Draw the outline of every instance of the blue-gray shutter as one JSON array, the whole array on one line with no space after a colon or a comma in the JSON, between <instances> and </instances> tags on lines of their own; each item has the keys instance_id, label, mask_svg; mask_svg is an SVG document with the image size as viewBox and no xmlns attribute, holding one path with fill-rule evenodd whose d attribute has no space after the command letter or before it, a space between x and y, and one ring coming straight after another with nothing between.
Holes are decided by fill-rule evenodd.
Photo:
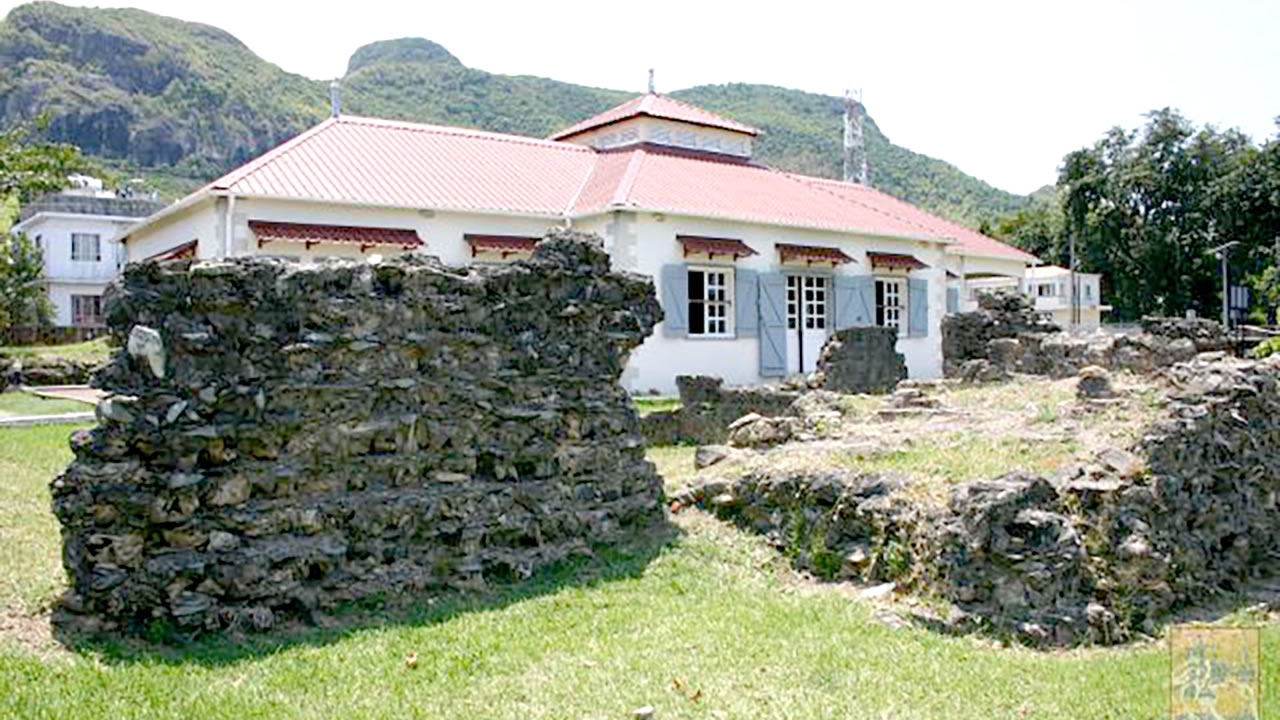
<instances>
[{"instance_id":1,"label":"blue-gray shutter","mask_svg":"<svg viewBox=\"0 0 1280 720\"><path fill-rule=\"evenodd\" d=\"M841 329L857 326L874 325L874 278L867 275L848 276L844 275L836 275L833 279L833 286L835 314L835 329Z\"/></svg>"},{"instance_id":2,"label":"blue-gray shutter","mask_svg":"<svg viewBox=\"0 0 1280 720\"><path fill-rule=\"evenodd\" d=\"M909 314L908 333L909 337L921 337L927 335L928 329L928 283L926 279L908 278L908 310Z\"/></svg>"},{"instance_id":3,"label":"blue-gray shutter","mask_svg":"<svg viewBox=\"0 0 1280 720\"><path fill-rule=\"evenodd\" d=\"M786 277L780 273L766 273L759 276L759 337L760 356L759 373L762 377L781 377L786 375Z\"/></svg>"},{"instance_id":4,"label":"blue-gray shutter","mask_svg":"<svg viewBox=\"0 0 1280 720\"><path fill-rule=\"evenodd\" d=\"M676 337L686 337L688 332L687 314L688 292L688 268L683 264L663 265L661 272L661 302L664 312L663 328L665 336Z\"/></svg>"},{"instance_id":5,"label":"blue-gray shutter","mask_svg":"<svg viewBox=\"0 0 1280 720\"><path fill-rule=\"evenodd\" d=\"M758 274L755 270L745 269L736 269L734 280L735 295L734 300L735 306L735 328L737 337L756 337L758 333L758 321L759 317L758 300Z\"/></svg>"},{"instance_id":6,"label":"blue-gray shutter","mask_svg":"<svg viewBox=\"0 0 1280 720\"><path fill-rule=\"evenodd\" d=\"M952 314L959 312L959 288L948 288L946 292L946 309L947 313Z\"/></svg>"},{"instance_id":7,"label":"blue-gray shutter","mask_svg":"<svg viewBox=\"0 0 1280 720\"><path fill-rule=\"evenodd\" d=\"M855 320L856 316L855 307L860 301L856 283L857 277L837 274L832 279L833 317L833 329L843 329L858 324Z\"/></svg>"}]
</instances>

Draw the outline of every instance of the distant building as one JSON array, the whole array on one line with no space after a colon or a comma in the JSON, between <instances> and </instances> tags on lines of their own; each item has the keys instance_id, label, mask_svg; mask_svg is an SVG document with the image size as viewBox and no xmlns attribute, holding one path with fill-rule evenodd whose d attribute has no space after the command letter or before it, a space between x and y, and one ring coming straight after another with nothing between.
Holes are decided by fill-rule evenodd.
<instances>
[{"instance_id":1,"label":"distant building","mask_svg":"<svg viewBox=\"0 0 1280 720\"><path fill-rule=\"evenodd\" d=\"M1023 278L995 277L968 280L967 293L961 300L956 311L965 312L977 309L977 297L980 293L1003 289L1020 291L1032 299L1036 310L1042 313L1045 318L1064 328L1094 329L1100 326L1103 313L1110 311L1112 307L1102 303L1099 274L1076 272L1076 283L1079 295L1079 322L1072 322L1071 273L1067 268L1053 265L1048 266L1027 267Z\"/></svg>"},{"instance_id":2,"label":"distant building","mask_svg":"<svg viewBox=\"0 0 1280 720\"><path fill-rule=\"evenodd\" d=\"M24 206L11 233L24 233L41 248L44 258L44 282L55 310L55 325L61 327L94 328L103 326L101 297L107 285L118 275L125 261L125 252L118 240L121 231L138 220L161 209L164 205L149 198L120 197L115 192L104 189L101 179L80 175L70 177L71 187L59 193L45 196Z\"/></svg>"}]
</instances>

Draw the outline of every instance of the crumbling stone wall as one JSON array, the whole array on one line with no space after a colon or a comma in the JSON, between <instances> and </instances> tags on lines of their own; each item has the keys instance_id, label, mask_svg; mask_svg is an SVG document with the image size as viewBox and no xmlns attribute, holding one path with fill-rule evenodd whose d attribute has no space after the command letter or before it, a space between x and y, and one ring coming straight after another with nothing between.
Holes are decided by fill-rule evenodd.
<instances>
[{"instance_id":1,"label":"crumbling stone wall","mask_svg":"<svg viewBox=\"0 0 1280 720\"><path fill-rule=\"evenodd\" d=\"M1220 324L1213 320L1153 317L1143 318L1141 334L1121 335L1099 332L1084 336L1062 332L1057 326L1039 321L1029 299L1017 293L995 293L979 296L980 309L974 312L948 315L943 322L944 374L972 381L1001 379L1013 371L1055 377L1070 377L1089 365L1147 374L1189 360L1199 353L1226 350L1230 344Z\"/></svg>"},{"instance_id":2,"label":"crumbling stone wall","mask_svg":"<svg viewBox=\"0 0 1280 720\"><path fill-rule=\"evenodd\" d=\"M897 332L896 328L874 327L855 327L835 331L825 344L818 359L815 385L829 391L845 393L882 393L892 391L899 381L908 376L904 356L896 350Z\"/></svg>"},{"instance_id":3,"label":"crumbling stone wall","mask_svg":"<svg viewBox=\"0 0 1280 720\"><path fill-rule=\"evenodd\" d=\"M840 470L795 473L760 470L732 480L711 478L676 499L684 505L699 504L736 523L766 535L801 567L824 577L901 582L952 601L956 610L941 622L954 629L993 628L1011 633L1032 644L1115 643L1141 632L1156 634L1157 624L1172 613L1240 588L1253 577L1273 577L1280 569L1275 553L1280 533L1280 357L1258 362L1200 359L1174 367L1169 374L1174 386L1168 413L1133 448L1104 450L1088 463L1064 469L1050 478L1018 473L957 486L944 508L909 501L908 478Z\"/></svg>"},{"instance_id":4,"label":"crumbling stone wall","mask_svg":"<svg viewBox=\"0 0 1280 720\"><path fill-rule=\"evenodd\" d=\"M64 604L70 615L100 627L133 630L167 626L192 631L232 627L267 628L283 616L298 616L364 597L517 580L544 566L662 518L660 480L646 459L627 395L617 383L629 351L641 343L662 315L649 280L612 272L597 239L564 231L541 241L531 260L497 268L449 269L430 259L407 256L378 264L341 262L302 267L266 260L131 265L109 295L107 321L121 348L95 382L113 394L99 405L99 426L73 436L74 463L51 486L71 585Z\"/></svg>"},{"instance_id":5,"label":"crumbling stone wall","mask_svg":"<svg viewBox=\"0 0 1280 720\"><path fill-rule=\"evenodd\" d=\"M93 374L99 367L97 362L74 358L50 357L6 356L0 353L0 392L8 387L54 385L78 385L88 383Z\"/></svg>"},{"instance_id":6,"label":"crumbling stone wall","mask_svg":"<svg viewBox=\"0 0 1280 720\"><path fill-rule=\"evenodd\" d=\"M798 391L765 386L724 388L722 379L708 376L677 376L676 381L681 403L680 410L668 413L655 413L642 418L642 433L650 445L676 444L681 442L718 443L726 440L731 422L748 414L781 415L802 394Z\"/></svg>"}]
</instances>

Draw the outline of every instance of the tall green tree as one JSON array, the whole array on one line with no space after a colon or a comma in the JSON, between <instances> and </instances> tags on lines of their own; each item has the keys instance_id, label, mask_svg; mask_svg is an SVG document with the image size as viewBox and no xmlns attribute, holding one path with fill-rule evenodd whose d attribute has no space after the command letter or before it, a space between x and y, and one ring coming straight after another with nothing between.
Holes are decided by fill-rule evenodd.
<instances>
[{"instance_id":1,"label":"tall green tree","mask_svg":"<svg viewBox=\"0 0 1280 720\"><path fill-rule=\"evenodd\" d=\"M1115 127L1094 145L1066 155L1059 177L1066 243L1074 243L1078 270L1104 274L1104 294L1108 296L1118 319L1132 319L1151 313L1178 315L1189 309L1211 318L1218 311L1220 285L1217 260L1207 252L1211 247L1235 239L1245 240L1241 231L1250 221L1234 213L1224 200L1239 192L1256 148L1238 131L1219 132L1208 126L1198 130L1178 112L1167 108L1148 113L1146 126L1135 132Z\"/></svg>"}]
</instances>

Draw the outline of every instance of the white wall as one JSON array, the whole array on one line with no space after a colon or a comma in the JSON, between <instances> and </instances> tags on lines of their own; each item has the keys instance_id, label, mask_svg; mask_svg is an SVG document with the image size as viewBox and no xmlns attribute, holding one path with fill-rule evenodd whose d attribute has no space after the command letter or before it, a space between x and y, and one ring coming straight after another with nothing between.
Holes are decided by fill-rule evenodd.
<instances>
[{"instance_id":1,"label":"white wall","mask_svg":"<svg viewBox=\"0 0 1280 720\"><path fill-rule=\"evenodd\" d=\"M137 262L166 252L194 240L198 242L197 257L215 257L221 238L216 236L217 214L214 199L206 199L189 208L178 211L155 224L132 234L125 241L126 258L127 262Z\"/></svg>"},{"instance_id":2,"label":"white wall","mask_svg":"<svg viewBox=\"0 0 1280 720\"><path fill-rule=\"evenodd\" d=\"M700 265L730 265L764 273L782 270L776 248L777 243L838 247L857 261L834 269L813 269L824 274L872 274L864 254L867 250L911 254L931 267L911 273L911 277L928 279L929 329L925 337L899 338L898 348L905 356L910 376L922 379L941 375L940 321L945 311L945 284L941 248L936 243L859 237L838 233L774 227L667 215L659 217L651 213L615 212L605 226L606 245L617 269L636 271L654 278L659 299L662 295L661 268L667 264L688 262L676 235L697 235L739 239L756 251L756 255L733 262L721 258L693 261ZM759 374L759 338L701 338L667 337L661 324L643 345L632 354L622 382L631 392L646 392L653 389L665 394L675 393L674 377L683 374L704 374L722 377L728 385L751 385L768 381ZM598 220L595 225L579 223L580 228L598 229Z\"/></svg>"},{"instance_id":3,"label":"white wall","mask_svg":"<svg viewBox=\"0 0 1280 720\"><path fill-rule=\"evenodd\" d=\"M749 134L652 117L641 116L582 133L564 141L588 146L598 149L609 149L646 142L667 146L679 147L744 157L750 157L752 153L752 138Z\"/></svg>"},{"instance_id":4,"label":"white wall","mask_svg":"<svg viewBox=\"0 0 1280 720\"><path fill-rule=\"evenodd\" d=\"M117 240L119 233L134 220L128 219L65 213L42 213L26 222L23 232L34 241L38 239L43 255L43 275L54 312L54 324L60 326L73 325L71 295L102 295L107 285L118 275L125 261L125 250ZM71 237L74 232L99 235L100 261L71 260Z\"/></svg>"}]
</instances>

